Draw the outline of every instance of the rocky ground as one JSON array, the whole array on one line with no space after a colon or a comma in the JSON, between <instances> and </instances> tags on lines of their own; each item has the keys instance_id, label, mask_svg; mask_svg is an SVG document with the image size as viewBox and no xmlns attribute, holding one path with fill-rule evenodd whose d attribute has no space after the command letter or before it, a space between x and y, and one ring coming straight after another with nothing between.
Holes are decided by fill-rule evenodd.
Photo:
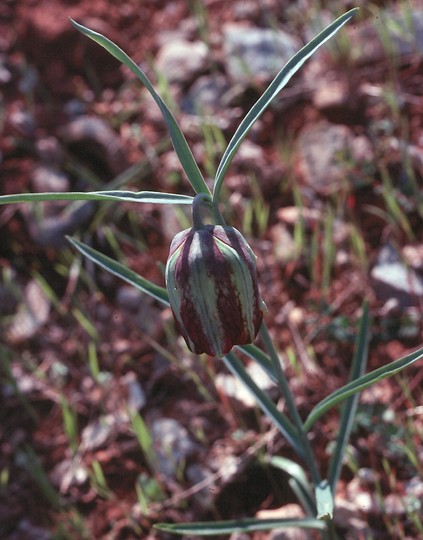
<instances>
[{"instance_id":1,"label":"rocky ground","mask_svg":"<svg viewBox=\"0 0 423 540\"><path fill-rule=\"evenodd\" d=\"M152 529L155 522L205 520L255 516L294 516L302 513L284 475L262 463L265 456L280 455L296 460L295 455L219 361L191 356L174 328L170 311L79 257L64 238L72 234L160 285L171 237L190 223L187 213L167 206L103 203L51 203L1 206L0 225L1 406L0 411L0 537L6 540L171 538ZM222 209L228 222L244 232L257 255L262 295L269 309L265 319L282 354L301 415L305 416L318 401L347 381L362 301L368 298L373 321L368 369L375 369L416 349L422 341L423 268L422 219L423 137L423 11L417 2L362 2L361 14L305 66L259 120L240 149L226 178ZM225 143L284 62L320 29L353 5L348 3L299 1L109 1L21 0L0 5L0 193L97 190L109 186L193 194L169 143L164 122L148 94L125 68L71 26L68 16L114 40L146 71L171 106L206 177L212 178ZM416 538L423 534L422 363L363 392L337 498L336 523L341 539ZM331 411L313 429L312 443L324 472L327 467L330 445L337 432L337 411ZM245 539L315 538L293 531L253 534ZM283 400L256 366L248 365L255 379L283 407Z\"/></svg>"}]
</instances>

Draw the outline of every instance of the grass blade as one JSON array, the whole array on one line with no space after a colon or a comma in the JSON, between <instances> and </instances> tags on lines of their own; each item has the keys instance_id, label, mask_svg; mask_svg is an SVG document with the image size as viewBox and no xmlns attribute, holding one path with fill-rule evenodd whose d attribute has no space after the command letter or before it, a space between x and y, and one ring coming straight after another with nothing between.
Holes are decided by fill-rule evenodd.
<instances>
[{"instance_id":1,"label":"grass blade","mask_svg":"<svg viewBox=\"0 0 423 540\"><path fill-rule=\"evenodd\" d=\"M327 527L325 523L314 518L290 519L264 519L249 518L245 519L221 521L189 523L185 524L171 524L161 523L154 525L154 528L162 531L180 535L187 534L203 536L208 536L230 534L240 532L247 532L264 531L279 528L289 528L318 529L323 530Z\"/></svg>"},{"instance_id":2,"label":"grass blade","mask_svg":"<svg viewBox=\"0 0 423 540\"><path fill-rule=\"evenodd\" d=\"M268 376L277 384L277 378L275 374L274 369L269 356L258 347L253 344L246 345L238 346L237 345L237 349L241 351L245 354L251 359L258 363Z\"/></svg>"},{"instance_id":3,"label":"grass blade","mask_svg":"<svg viewBox=\"0 0 423 540\"><path fill-rule=\"evenodd\" d=\"M274 456L269 459L269 464L284 471L290 476L292 481L294 481L289 483L296 493L305 510L312 515L316 515L316 509L312 490L306 474L303 468L297 463L290 459L279 456Z\"/></svg>"},{"instance_id":4,"label":"grass blade","mask_svg":"<svg viewBox=\"0 0 423 540\"><path fill-rule=\"evenodd\" d=\"M148 78L135 62L121 49L114 43L103 35L92 30L82 25L71 19L71 22L76 29L106 49L112 55L131 70L147 89L150 93L158 106L165 120L176 152L187 176L196 193L204 192L209 194L210 192L196 163L187 142L172 113L166 104L157 92Z\"/></svg>"},{"instance_id":5,"label":"grass blade","mask_svg":"<svg viewBox=\"0 0 423 540\"><path fill-rule=\"evenodd\" d=\"M86 257L104 269L151 296L155 299L167 305L168 305L168 297L166 289L157 285L142 277L122 264L114 260L83 243L73 238L67 237L71 244Z\"/></svg>"},{"instance_id":6,"label":"grass blade","mask_svg":"<svg viewBox=\"0 0 423 540\"><path fill-rule=\"evenodd\" d=\"M291 58L276 76L272 82L245 117L239 126L228 145L223 155L217 170L216 175L213 196L213 201L217 203L225 174L235 153L253 125L276 96L286 85L292 77L312 54L329 39L358 12L358 8L354 8L337 19Z\"/></svg>"},{"instance_id":7,"label":"grass blade","mask_svg":"<svg viewBox=\"0 0 423 540\"><path fill-rule=\"evenodd\" d=\"M248 374L245 369L241 361L236 357L234 353L230 352L223 359L228 368L249 390L254 396L259 406L273 422L295 450L299 456L304 457L304 452L297 431L287 416L279 411L268 395L259 388Z\"/></svg>"},{"instance_id":8,"label":"grass blade","mask_svg":"<svg viewBox=\"0 0 423 540\"><path fill-rule=\"evenodd\" d=\"M394 375L406 367L423 358L423 348L420 349L387 365L377 369L351 382L329 395L313 408L308 417L305 423L305 429L308 431L321 416L328 410L349 397L381 380Z\"/></svg>"},{"instance_id":9,"label":"grass blade","mask_svg":"<svg viewBox=\"0 0 423 540\"><path fill-rule=\"evenodd\" d=\"M0 204L18 203L40 201L56 201L63 200L80 201L99 200L152 203L161 204L192 204L193 197L184 195L146 191L136 192L121 190L114 190L112 191L74 192L62 192L28 193L5 195L0 196Z\"/></svg>"},{"instance_id":10,"label":"grass blade","mask_svg":"<svg viewBox=\"0 0 423 540\"><path fill-rule=\"evenodd\" d=\"M341 410L339 430L334 451L331 457L329 468L328 477L332 493L336 493L336 488L342 466L342 461L345 449L349 439L357 407L360 393L357 393L349 397L343 404ZM370 335L370 326L368 304L369 303L365 302L359 328L351 371L350 381L353 381L363 376L366 368Z\"/></svg>"}]
</instances>

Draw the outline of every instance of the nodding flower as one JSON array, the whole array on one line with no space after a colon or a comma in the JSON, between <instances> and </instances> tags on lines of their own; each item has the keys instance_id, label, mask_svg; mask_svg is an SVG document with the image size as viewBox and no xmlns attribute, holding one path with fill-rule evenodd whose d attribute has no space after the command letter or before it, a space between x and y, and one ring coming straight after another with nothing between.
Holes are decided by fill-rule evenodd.
<instances>
[{"instance_id":1,"label":"nodding flower","mask_svg":"<svg viewBox=\"0 0 423 540\"><path fill-rule=\"evenodd\" d=\"M177 324L190 350L198 354L205 353L215 357L221 357L228 353L233 346L251 343L258 333L263 318L262 303L258 288L256 265L256 257L240 232L232 227L217 225L204 225L198 218L193 227L177 234L171 244L165 275L170 304Z\"/></svg>"}]
</instances>

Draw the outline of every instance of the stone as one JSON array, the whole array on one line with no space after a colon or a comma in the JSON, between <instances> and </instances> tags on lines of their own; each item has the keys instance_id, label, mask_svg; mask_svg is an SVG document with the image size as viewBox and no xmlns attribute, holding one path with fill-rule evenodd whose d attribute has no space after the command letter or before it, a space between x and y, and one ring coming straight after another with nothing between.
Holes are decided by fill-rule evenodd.
<instances>
[{"instance_id":1,"label":"stone","mask_svg":"<svg viewBox=\"0 0 423 540\"><path fill-rule=\"evenodd\" d=\"M39 165L33 170L32 179L33 190L36 192L62 192L69 191L70 185L70 181L66 174L58 169L45 165Z\"/></svg>"},{"instance_id":2,"label":"stone","mask_svg":"<svg viewBox=\"0 0 423 540\"><path fill-rule=\"evenodd\" d=\"M137 412L145 406L146 402L146 397L145 393L143 389L138 381L137 376L135 372L128 372L120 378L120 383L125 387L127 394L127 406L129 411L133 413Z\"/></svg>"},{"instance_id":3,"label":"stone","mask_svg":"<svg viewBox=\"0 0 423 540\"><path fill-rule=\"evenodd\" d=\"M261 519L299 519L304 518L304 510L297 504L291 503L293 504L287 504L279 508L268 510L262 510L257 513L257 517ZM288 528L277 528L270 533L269 540L310 540L312 537L307 530L296 527L292 527Z\"/></svg>"},{"instance_id":4,"label":"stone","mask_svg":"<svg viewBox=\"0 0 423 540\"><path fill-rule=\"evenodd\" d=\"M347 126L337 125L323 121L303 130L299 135L296 148L296 157L293 162L297 164L297 170L307 185L315 192L322 195L328 195L340 189L341 184L349 181L348 176L353 163L355 172L358 167L364 167L373 161L373 152L369 141L363 136L355 137L352 131Z\"/></svg>"},{"instance_id":5,"label":"stone","mask_svg":"<svg viewBox=\"0 0 423 540\"><path fill-rule=\"evenodd\" d=\"M92 117L86 115L82 115L64 125L59 131L60 138L72 153L76 155L78 160L86 162L89 167L104 175L105 171L116 175L122 172L128 164L124 148L120 137L107 122L100 118Z\"/></svg>"},{"instance_id":6,"label":"stone","mask_svg":"<svg viewBox=\"0 0 423 540\"><path fill-rule=\"evenodd\" d=\"M404 6L404 9L390 8L379 11L378 25L373 18L361 23L346 27L346 31L349 37L349 41L352 45L350 52L352 61L359 65L379 62L392 55L400 58L415 54L421 55L423 51L423 10Z\"/></svg>"},{"instance_id":7,"label":"stone","mask_svg":"<svg viewBox=\"0 0 423 540\"><path fill-rule=\"evenodd\" d=\"M39 246L44 247L61 248L68 244L66 239L66 235L71 235L80 227L87 225L90 221L95 211L96 206L92 201L75 203L70 210L58 203L49 201L44 203L45 215L41 221L35 213L28 207L22 207L22 213L28 227L30 235Z\"/></svg>"},{"instance_id":8,"label":"stone","mask_svg":"<svg viewBox=\"0 0 423 540\"><path fill-rule=\"evenodd\" d=\"M47 321L50 313L50 302L40 285L36 280L31 280L24 289L23 302L18 308L17 312L14 316L10 325L6 331L6 336L11 343L18 343L31 338L38 332Z\"/></svg>"},{"instance_id":9,"label":"stone","mask_svg":"<svg viewBox=\"0 0 423 540\"><path fill-rule=\"evenodd\" d=\"M160 418L153 421L150 428L157 459L157 467L160 473L167 477L174 477L186 459L196 451L197 445L194 443L185 427L176 420L171 418Z\"/></svg>"},{"instance_id":10,"label":"stone","mask_svg":"<svg viewBox=\"0 0 423 540\"><path fill-rule=\"evenodd\" d=\"M226 78L218 74L206 75L200 77L193 83L188 92L182 97L181 108L183 112L194 115L210 115L218 113L223 113L225 108L222 103L222 99L225 93L228 92L229 88Z\"/></svg>"},{"instance_id":11,"label":"stone","mask_svg":"<svg viewBox=\"0 0 423 540\"><path fill-rule=\"evenodd\" d=\"M280 263L285 264L290 261L295 260L299 255L299 247L296 243L293 236L286 226L280 222L271 227L270 234L273 246L273 250L276 260Z\"/></svg>"},{"instance_id":12,"label":"stone","mask_svg":"<svg viewBox=\"0 0 423 540\"><path fill-rule=\"evenodd\" d=\"M394 248L388 244L380 250L377 261L370 274L376 294L379 300L386 302L393 298L397 301L400 308L404 308L414 306L418 306L423 296L423 279L412 269L407 267L402 261Z\"/></svg>"},{"instance_id":13,"label":"stone","mask_svg":"<svg viewBox=\"0 0 423 540\"><path fill-rule=\"evenodd\" d=\"M183 39L173 39L162 45L156 57L156 69L164 75L169 83L186 84L193 81L193 79L206 69L208 57L208 49L205 43L198 41L191 42Z\"/></svg>"},{"instance_id":14,"label":"stone","mask_svg":"<svg viewBox=\"0 0 423 540\"><path fill-rule=\"evenodd\" d=\"M249 408L254 407L257 403L253 395L239 379L229 374L221 373L216 376L215 383L217 389L225 394L229 397L233 398L240 402L244 407ZM265 372L255 363L251 362L247 367L246 370L257 386L266 392L276 388L275 384Z\"/></svg>"},{"instance_id":15,"label":"stone","mask_svg":"<svg viewBox=\"0 0 423 540\"><path fill-rule=\"evenodd\" d=\"M224 26L223 32L224 36L224 49L226 69L229 76L234 82L247 83L252 80L269 81L281 70L284 65L300 48L300 44L298 40L289 34L281 30L266 29L238 24L229 23Z\"/></svg>"}]
</instances>

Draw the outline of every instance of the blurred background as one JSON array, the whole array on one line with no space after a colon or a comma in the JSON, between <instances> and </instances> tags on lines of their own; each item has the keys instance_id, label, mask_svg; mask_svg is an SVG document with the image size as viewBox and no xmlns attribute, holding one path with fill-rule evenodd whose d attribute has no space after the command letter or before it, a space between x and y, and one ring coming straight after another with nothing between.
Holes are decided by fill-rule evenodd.
<instances>
[{"instance_id":1,"label":"blurred background","mask_svg":"<svg viewBox=\"0 0 423 540\"><path fill-rule=\"evenodd\" d=\"M317 402L347 381L362 302L368 298L373 321L368 369L375 369L421 346L423 289L422 200L423 154L423 8L418 1L318 1L130 0L116 3L106 0L4 0L0 6L0 193L90 191L108 187L193 194L174 153L158 108L142 85L106 51L76 31L69 17L111 38L139 64L171 107L210 186L223 149L247 112L290 56L348 8L361 6L360 14L309 60L258 121L238 152L225 181L221 209L228 223L242 230L256 254L262 295L269 309L265 319L284 360L297 404L304 419ZM79 256L64 237L71 234L161 286L170 240L180 230L190 226L190 213L181 207L98 202L70 203L51 202L0 207L0 537L6 540L171 538L152 529L153 523L261 516L288 517L302 514L285 475L265 463L270 455L296 458L287 443L268 423L250 397L216 359L192 356L175 329L170 311ZM363 392L337 496L336 527L345 539L415 539L423 535L422 363ZM332 409L313 430L312 445L325 472L337 428L338 411ZM255 380L283 408L283 400L258 368L248 365ZM233 536L231 540L295 538L282 531ZM311 533L295 532L297 539L315 538Z\"/></svg>"}]
</instances>

